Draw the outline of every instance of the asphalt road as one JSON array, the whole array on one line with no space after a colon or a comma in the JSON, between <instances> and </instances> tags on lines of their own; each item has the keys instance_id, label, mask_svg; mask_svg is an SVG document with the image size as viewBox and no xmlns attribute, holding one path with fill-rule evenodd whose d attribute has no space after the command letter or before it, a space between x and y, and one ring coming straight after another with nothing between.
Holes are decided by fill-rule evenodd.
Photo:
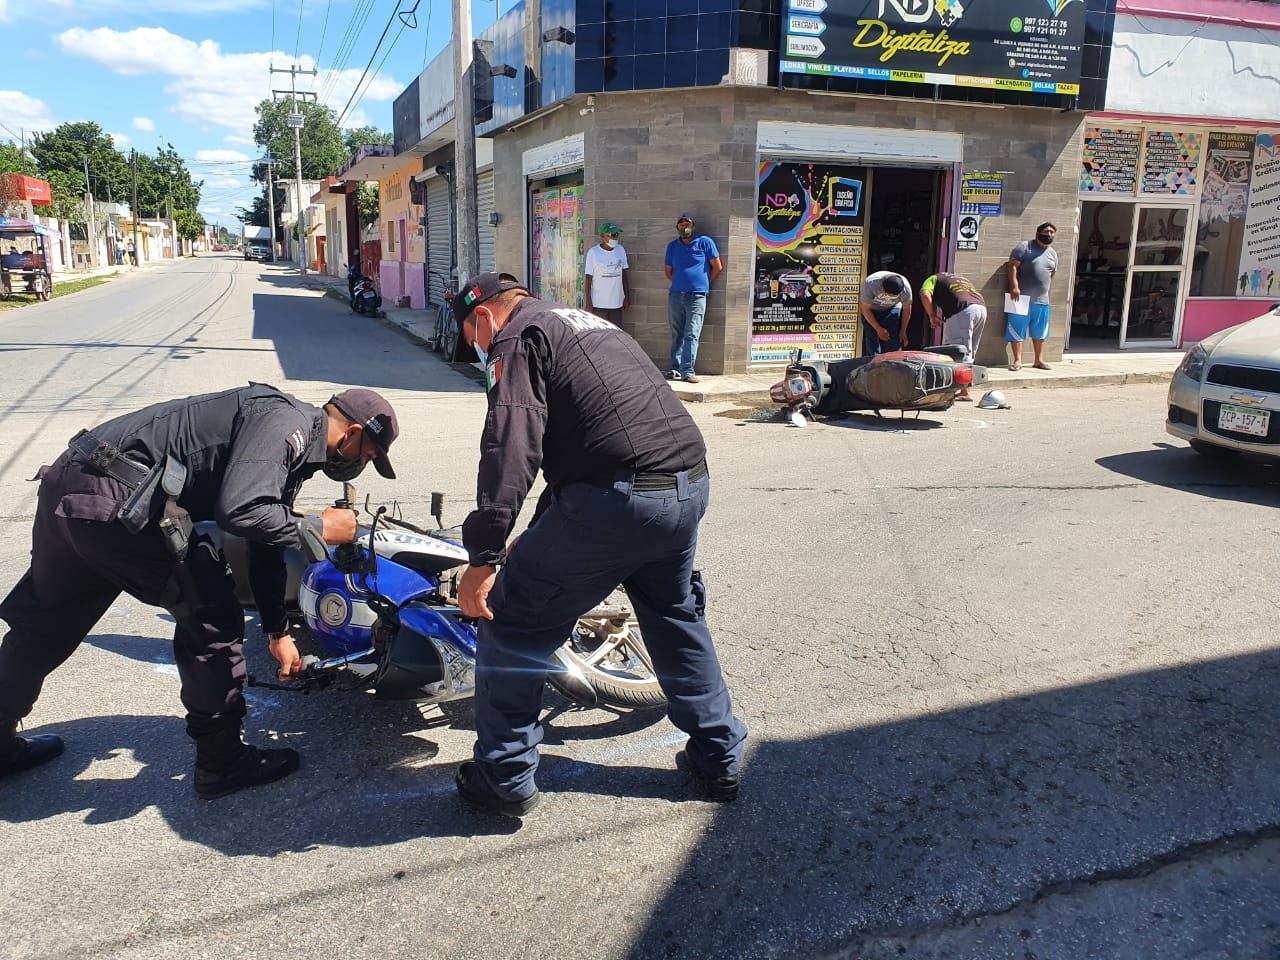
<instances>
[{"instance_id":1,"label":"asphalt road","mask_svg":"<svg viewBox=\"0 0 1280 960\"><path fill-rule=\"evenodd\" d=\"M550 692L540 808L523 825L466 811L455 798L451 776L472 745L465 710L448 715L361 696L251 692L248 738L297 745L305 767L281 783L208 804L194 800L166 614L122 598L66 665L51 676L27 728L65 736L64 758L0 786L0 954L3 958L888 958L1280 958L1280 665L1274 626L1280 476L1264 464L1208 464L1162 433L1163 387L1018 390L1009 411L956 410L911 424L852 417L799 430L728 405L692 405L709 445L714 486L699 555L709 586L709 614L737 705L753 731L742 798L726 808L698 802L672 762L682 740L661 716L570 710ZM0 314L0 483L0 588L23 573L35 485L24 482L80 428L153 401L265 379L316 403L348 383L384 390L401 415L397 482L362 476L360 489L425 521L430 492L444 491L453 523L469 510L485 399L475 378L299 284L283 267L215 256L158 267L46 305ZM304 489L304 508L322 507L337 491L321 479ZM263 642L253 642L252 671L270 673Z\"/></svg>"}]
</instances>

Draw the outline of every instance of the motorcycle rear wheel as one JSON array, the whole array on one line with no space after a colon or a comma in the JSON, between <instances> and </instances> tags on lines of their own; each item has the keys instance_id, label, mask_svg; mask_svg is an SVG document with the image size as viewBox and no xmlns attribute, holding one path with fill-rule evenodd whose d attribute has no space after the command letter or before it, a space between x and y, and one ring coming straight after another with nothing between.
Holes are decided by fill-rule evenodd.
<instances>
[{"instance_id":1,"label":"motorcycle rear wheel","mask_svg":"<svg viewBox=\"0 0 1280 960\"><path fill-rule=\"evenodd\" d=\"M580 671L594 691L599 704L623 708L653 708L665 706L667 700L660 686L638 623L623 591L616 591L603 603L579 619L572 635L559 652ZM553 670L548 675L548 682L569 699L575 699L572 682Z\"/></svg>"}]
</instances>

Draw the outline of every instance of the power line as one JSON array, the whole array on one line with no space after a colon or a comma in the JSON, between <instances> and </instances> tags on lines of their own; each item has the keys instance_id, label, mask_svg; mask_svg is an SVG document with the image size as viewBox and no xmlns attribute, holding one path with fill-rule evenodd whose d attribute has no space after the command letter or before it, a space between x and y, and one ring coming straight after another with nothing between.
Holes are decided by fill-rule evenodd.
<instances>
[{"instance_id":1,"label":"power line","mask_svg":"<svg viewBox=\"0 0 1280 960\"><path fill-rule=\"evenodd\" d=\"M299 60L300 40L302 25L304 4L304 0L299 0L298 21L295 42L295 54L294 61Z\"/></svg>"},{"instance_id":2,"label":"power line","mask_svg":"<svg viewBox=\"0 0 1280 960\"><path fill-rule=\"evenodd\" d=\"M371 12L374 0L358 0L334 59L334 63L323 87L320 99L327 101L337 85L338 79L348 60ZM395 0L398 7L399 0Z\"/></svg>"},{"instance_id":3,"label":"power line","mask_svg":"<svg viewBox=\"0 0 1280 960\"><path fill-rule=\"evenodd\" d=\"M413 18L416 28L416 12L419 0L412 9L401 14L398 8L399 3L389 19L360 78L357 83L346 105L340 113L337 124L340 128L348 112L357 98L361 85L368 74L387 34L399 14L401 22L401 28L392 42L383 58L383 64L399 37L409 22L407 18Z\"/></svg>"},{"instance_id":4,"label":"power line","mask_svg":"<svg viewBox=\"0 0 1280 960\"><path fill-rule=\"evenodd\" d=\"M316 55L317 65L323 52L325 38L327 34L327 26L332 0L327 0L325 15L322 27L322 34L318 50Z\"/></svg>"}]
</instances>

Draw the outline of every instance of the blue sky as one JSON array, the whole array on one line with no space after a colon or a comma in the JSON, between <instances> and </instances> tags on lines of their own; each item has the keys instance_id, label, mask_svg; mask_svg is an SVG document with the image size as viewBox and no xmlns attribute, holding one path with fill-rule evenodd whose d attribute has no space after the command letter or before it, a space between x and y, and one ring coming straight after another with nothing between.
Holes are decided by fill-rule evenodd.
<instances>
[{"instance_id":1,"label":"blue sky","mask_svg":"<svg viewBox=\"0 0 1280 960\"><path fill-rule=\"evenodd\" d=\"M288 88L289 75L269 75L270 66L318 68L318 77L299 77L299 89L315 91L323 101L342 114L367 66L369 71L342 125L346 127L371 124L390 131L392 101L450 41L451 10L448 0L416 0L401 0L38 0L0 0L0 30L5 38L7 69L0 83L0 138L18 140L23 130L49 130L66 121L94 121L115 138L118 149L150 152L172 142L197 180L205 180L201 210L209 222L235 226L234 212L254 195L248 176L251 159L260 153L252 142L253 108L275 88ZM497 4L483 0L472 5L474 34L494 21ZM393 24L375 58L375 47L389 20ZM398 12L417 26L404 28ZM502 13L515 1L504 0Z\"/></svg>"}]
</instances>

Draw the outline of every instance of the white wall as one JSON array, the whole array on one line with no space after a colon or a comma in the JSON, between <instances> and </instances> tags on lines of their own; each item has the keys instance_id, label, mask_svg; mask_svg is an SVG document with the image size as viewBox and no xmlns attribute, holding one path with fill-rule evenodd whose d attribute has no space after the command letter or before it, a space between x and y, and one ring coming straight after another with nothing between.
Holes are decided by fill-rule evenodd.
<instances>
[{"instance_id":1,"label":"white wall","mask_svg":"<svg viewBox=\"0 0 1280 960\"><path fill-rule=\"evenodd\" d=\"M1197 117L1250 120L1276 122L1280 94L1280 31L1116 14L1106 102L1106 110Z\"/></svg>"}]
</instances>

